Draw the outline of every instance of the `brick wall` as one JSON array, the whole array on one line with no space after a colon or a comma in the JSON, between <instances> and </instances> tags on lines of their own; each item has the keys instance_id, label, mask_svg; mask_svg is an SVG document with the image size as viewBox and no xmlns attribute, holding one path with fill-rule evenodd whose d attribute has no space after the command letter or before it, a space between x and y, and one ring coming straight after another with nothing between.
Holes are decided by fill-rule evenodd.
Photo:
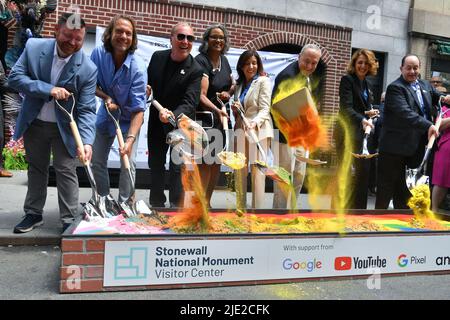
<instances>
[{"instance_id":1,"label":"brick wall","mask_svg":"<svg viewBox=\"0 0 450 320\"><path fill-rule=\"evenodd\" d=\"M346 65L350 58L351 50L351 29L313 22L261 14L233 9L225 9L184 3L179 1L163 0L123 0L119 1L109 0L59 0L58 9L47 21L42 36L51 36L57 18L61 13L78 7L89 27L106 26L110 19L117 14L126 14L132 16L137 22L138 33L157 36L167 37L174 24L180 21L187 21L192 25L196 36L200 38L206 27L214 23L223 23L230 32L231 46L241 48L251 48L260 49L269 45L285 43L302 46L307 43L313 42L319 45L324 50L322 59L326 66L323 88L323 101L321 101L321 113L326 119L338 111L338 89L340 78L345 72Z\"/></svg>"}]
</instances>

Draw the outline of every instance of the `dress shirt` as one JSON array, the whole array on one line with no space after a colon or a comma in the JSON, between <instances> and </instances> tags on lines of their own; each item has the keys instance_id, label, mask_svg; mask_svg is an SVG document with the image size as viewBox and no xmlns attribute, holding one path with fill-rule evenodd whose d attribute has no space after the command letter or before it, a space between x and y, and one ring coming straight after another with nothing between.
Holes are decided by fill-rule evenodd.
<instances>
[{"instance_id":1,"label":"dress shirt","mask_svg":"<svg viewBox=\"0 0 450 320\"><path fill-rule=\"evenodd\" d=\"M112 54L105 50L104 46L100 46L95 48L91 54L91 60L97 65L98 71L97 83L105 93L113 99L113 102L120 106L121 116L119 120L122 132L128 132L132 113L138 112L146 110L146 92L147 78L146 67L143 61L134 54L129 54L120 68L116 70ZM111 136L114 136L116 131L114 124L108 115L105 109L103 100L97 114L96 128L103 133L107 133Z\"/></svg>"},{"instance_id":2,"label":"dress shirt","mask_svg":"<svg viewBox=\"0 0 450 320\"><path fill-rule=\"evenodd\" d=\"M60 58L57 51L57 44L55 44L51 73L51 84L56 85L58 81L63 69L70 59L72 55L65 58ZM55 108L55 104L54 99L49 100L51 101L45 103L41 109L41 110L37 117L40 120L48 122L56 122Z\"/></svg>"}]
</instances>

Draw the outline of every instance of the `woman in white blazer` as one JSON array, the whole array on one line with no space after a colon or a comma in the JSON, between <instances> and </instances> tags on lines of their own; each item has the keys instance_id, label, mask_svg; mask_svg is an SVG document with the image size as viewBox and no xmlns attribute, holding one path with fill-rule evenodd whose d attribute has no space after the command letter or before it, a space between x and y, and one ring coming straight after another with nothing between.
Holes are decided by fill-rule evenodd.
<instances>
[{"instance_id":1,"label":"woman in white blazer","mask_svg":"<svg viewBox=\"0 0 450 320\"><path fill-rule=\"evenodd\" d=\"M247 129L253 129L266 155L270 146L270 142L273 137L273 127L270 112L271 91L272 92L270 79L265 74L260 56L255 50L247 50L241 54L236 67L238 75L237 86L235 91L233 109L236 121L235 126L235 140L236 152L241 152L245 154L247 159L247 166L241 170L241 175L242 179L235 182L240 185L242 191L241 198L237 199L238 203L245 204L247 185L248 162L251 166L252 204L252 208L261 208L264 199L265 185L265 176L254 164L255 160L265 160L261 156L256 147L256 143L250 139L245 137L244 131ZM236 113L235 104L240 104L244 110L245 116L249 122L249 128L245 128L242 120Z\"/></svg>"}]
</instances>

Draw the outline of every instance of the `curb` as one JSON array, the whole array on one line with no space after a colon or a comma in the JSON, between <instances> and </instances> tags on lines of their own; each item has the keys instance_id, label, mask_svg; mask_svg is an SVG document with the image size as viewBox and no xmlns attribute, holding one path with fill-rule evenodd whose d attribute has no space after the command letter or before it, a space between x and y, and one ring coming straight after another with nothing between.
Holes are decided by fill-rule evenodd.
<instances>
[{"instance_id":1,"label":"curb","mask_svg":"<svg viewBox=\"0 0 450 320\"><path fill-rule=\"evenodd\" d=\"M61 237L52 236L44 237L36 237L30 238L32 237L9 236L11 237L0 237L0 246L10 246L8 245L17 246L50 246L56 245L60 246L61 241Z\"/></svg>"}]
</instances>

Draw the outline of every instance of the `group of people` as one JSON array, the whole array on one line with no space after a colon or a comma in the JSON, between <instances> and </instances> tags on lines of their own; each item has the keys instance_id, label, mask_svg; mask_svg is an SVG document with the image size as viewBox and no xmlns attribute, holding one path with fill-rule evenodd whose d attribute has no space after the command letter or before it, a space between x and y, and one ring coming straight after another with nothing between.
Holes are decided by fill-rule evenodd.
<instances>
[{"instance_id":1,"label":"group of people","mask_svg":"<svg viewBox=\"0 0 450 320\"><path fill-rule=\"evenodd\" d=\"M368 126L373 130L376 126L370 119L381 117L377 135L372 135L372 139L376 139L377 150L371 150L379 153L376 178L376 198L375 209L388 209L391 199L395 209L408 209L407 202L412 195L407 186L405 173L407 168L417 168L423 159L426 145L431 137L443 135L438 141L431 182L433 186L432 207L436 211L450 187L449 154L448 146L443 147L448 139L448 120L444 119L440 127L436 128L435 122L439 112L445 112L446 107L438 111L439 98L443 104L450 102L450 97L439 91L427 81L420 78L420 59L411 53L403 57L400 68L401 76L387 87L381 112L372 106L373 96L367 77L376 74L378 66L375 56L370 50L360 49L354 53L347 70L348 74L342 77L340 85L340 109L339 114L344 124L348 129L352 151L357 154L361 154L365 130ZM351 209L366 209L370 174L370 160L362 158L353 158L351 167L354 171L350 184L349 192L350 196L345 207ZM342 159L344 151L342 133L337 142L338 158Z\"/></svg>"},{"instance_id":2,"label":"group of people","mask_svg":"<svg viewBox=\"0 0 450 320\"><path fill-rule=\"evenodd\" d=\"M272 99L278 92L280 83L287 79L299 78L312 92L316 92L318 81L313 81L322 53L316 44L306 44L297 58L276 77L274 89L266 74L259 54L254 50L246 50L240 56L237 65L238 79L233 78L230 65L225 55L230 45L229 34L223 25L213 25L204 32L199 54L195 58L190 54L195 38L192 26L181 21L172 28L170 36L171 49L154 52L147 68L135 53L137 46L136 24L132 18L122 15L112 18L103 35L103 45L95 48L89 58L81 50L86 32L84 20L78 15L66 13L61 16L55 28L55 39L29 39L24 51L12 69L8 81L10 87L24 94L23 106L16 123L15 140L23 135L28 164L28 189L24 205L25 217L13 230L17 233L24 233L43 223L43 213L51 154L56 174L59 206L64 230L78 214L78 181L76 173L76 156L85 164L91 161L99 195L109 195L107 159L117 132L109 112L117 118L122 132L124 144L119 150L122 156L127 155L130 160L132 175L135 175L136 148L149 95L163 106L162 110L150 109L147 137L151 186L149 202L152 207L165 207L167 199L164 192L166 155L170 147L166 142L166 136L172 130L171 119L176 119L183 114L193 119L202 111L209 111L214 115L207 132L211 144L217 136L212 130L228 130L231 114L236 118L234 130L254 130L258 141L247 139L235 149L244 153L251 167L252 208L260 208L263 202L266 176L255 167L255 161L262 158L255 149L255 142L261 143L263 153L268 154L270 148L274 149L274 163L291 173L296 195L289 195L274 184L273 208L287 208L288 198L298 196L305 176L306 164L298 159L309 152L302 147L290 147L285 137L280 133L280 140L274 139L276 126L271 116ZM426 138L438 133L427 112L431 107L431 96L436 99L440 95L420 79L421 92L414 93L411 85L418 77L418 58L409 54L402 62L402 76L388 87L381 138L378 189L382 191L377 198L377 208L387 207L386 201L393 196L395 206L407 196L400 186L405 166L413 155L419 152ZM373 54L367 50L358 50L353 57L346 76L342 78L340 91L341 113L351 124L355 150L360 147L362 133L366 126L374 126L368 119L377 113L371 109L371 90L365 76L375 74L377 66ZM182 166L170 157L169 174L169 206L176 207L183 205L184 192L181 181ZM217 161L200 163L201 179L208 206L219 177L221 163ZM119 202L128 199L133 191L125 168L122 163L119 186ZM367 186L367 163L355 160L355 186ZM78 149L71 127L70 120L61 108L69 111L75 103L73 115L84 147ZM354 206L365 207L367 199L367 191L355 189ZM240 184L246 198L247 166L242 171ZM247 123L238 115L237 109L242 107ZM101 99L101 105L97 112L95 96ZM213 148L209 155L215 159L218 152Z\"/></svg>"}]
</instances>

